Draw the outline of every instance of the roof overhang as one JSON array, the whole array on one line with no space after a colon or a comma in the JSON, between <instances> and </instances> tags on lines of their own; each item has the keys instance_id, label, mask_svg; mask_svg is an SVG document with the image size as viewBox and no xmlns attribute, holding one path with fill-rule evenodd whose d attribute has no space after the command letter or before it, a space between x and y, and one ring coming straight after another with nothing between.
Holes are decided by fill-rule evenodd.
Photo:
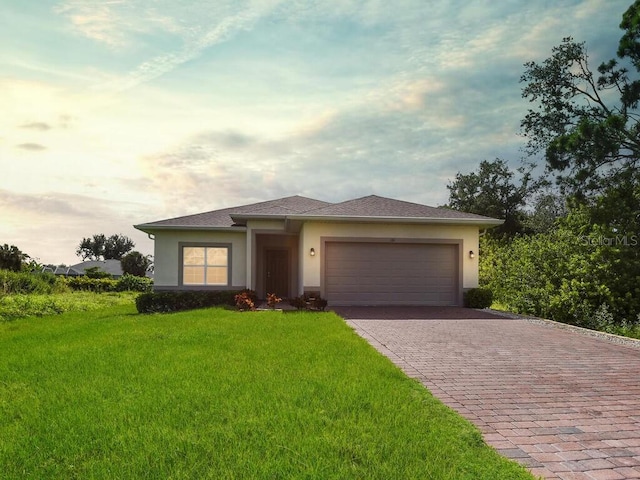
<instances>
[{"instance_id":1,"label":"roof overhang","mask_svg":"<svg viewBox=\"0 0 640 480\"><path fill-rule=\"evenodd\" d=\"M418 217L362 216L299 215L278 215L234 214L230 216L236 225L226 227L218 226L202 226L158 225L144 224L134 225L135 228L149 234L161 231L211 231L245 233L247 222L251 220L280 220L285 222L286 230L291 231L299 231L302 224L307 221L331 223L354 223L399 224L445 225L460 226L474 226L478 228L492 228L503 224L504 220L495 219L486 217L476 218L452 218Z\"/></svg>"},{"instance_id":2,"label":"roof overhang","mask_svg":"<svg viewBox=\"0 0 640 480\"><path fill-rule=\"evenodd\" d=\"M245 225L248 220L283 220L287 222L301 223L306 221L327 222L356 223L381 223L404 224L428 224L457 225L476 226L482 228L492 228L503 224L504 220L496 219L487 217L475 218L448 218L426 217L366 216L354 216L306 215L302 214L278 215L235 214L231 216L234 221Z\"/></svg>"},{"instance_id":3,"label":"roof overhang","mask_svg":"<svg viewBox=\"0 0 640 480\"><path fill-rule=\"evenodd\" d=\"M169 225L159 225L140 224L138 225L132 225L137 229L146 233L152 234L161 231L212 231L229 232L246 233L246 225L235 225L226 227L218 226L197 226L189 225L191 226Z\"/></svg>"}]
</instances>

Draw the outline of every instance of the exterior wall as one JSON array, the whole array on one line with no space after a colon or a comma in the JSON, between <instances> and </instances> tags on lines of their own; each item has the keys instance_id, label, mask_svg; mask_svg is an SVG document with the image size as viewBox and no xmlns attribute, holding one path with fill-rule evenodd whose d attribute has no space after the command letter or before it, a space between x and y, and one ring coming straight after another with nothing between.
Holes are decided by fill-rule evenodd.
<instances>
[{"instance_id":1,"label":"exterior wall","mask_svg":"<svg viewBox=\"0 0 640 480\"><path fill-rule=\"evenodd\" d=\"M179 244L184 242L205 243L218 243L231 244L231 287L238 288L243 288L247 285L246 276L246 235L244 230L236 232L196 231L186 230L170 230L155 233L154 250L154 288L161 289L175 289L180 288L179 276L180 266L180 257ZM216 287L187 287L191 288L202 288L212 289Z\"/></svg>"},{"instance_id":2,"label":"exterior wall","mask_svg":"<svg viewBox=\"0 0 640 480\"><path fill-rule=\"evenodd\" d=\"M378 238L383 240L396 239L409 239L453 241L460 241L461 245L462 269L462 286L464 290L478 286L478 256L479 234L478 228L473 226L427 225L403 224L367 224L315 222L306 222L300 234L300 254L302 269L300 287L302 291L320 291L321 283L321 269L323 257L322 239L328 237L335 238L339 237L350 238ZM473 251L475 255L474 259L469 258L469 251ZM312 247L315 251L315 256L309 255Z\"/></svg>"},{"instance_id":3,"label":"exterior wall","mask_svg":"<svg viewBox=\"0 0 640 480\"><path fill-rule=\"evenodd\" d=\"M300 231L297 250L291 242L293 239L285 237L275 242L283 242L290 247L294 260L292 268L298 271L292 274L292 295L321 291L321 267L323 260L322 238L374 238L383 240L400 239L438 240L460 242L462 263L462 288L466 290L478 286L478 228L473 226L394 224L306 222ZM262 243L266 241L262 235L280 235L286 233L284 221L276 220L249 221L246 230L242 229L236 232L178 230L162 231L155 233L154 251L155 259L154 285L158 289L179 289L180 254L179 244L185 242L231 244L231 287L240 289L245 287L254 289L260 286L261 269L257 259L260 253L257 238L263 238ZM475 252L475 258L469 258L469 251ZM315 251L315 256L309 255L312 247Z\"/></svg>"}]
</instances>

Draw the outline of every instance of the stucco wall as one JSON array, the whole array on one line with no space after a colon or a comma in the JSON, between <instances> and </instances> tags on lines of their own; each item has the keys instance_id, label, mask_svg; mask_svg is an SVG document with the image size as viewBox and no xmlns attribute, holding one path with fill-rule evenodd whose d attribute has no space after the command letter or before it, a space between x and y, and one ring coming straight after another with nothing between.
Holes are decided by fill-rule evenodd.
<instances>
[{"instance_id":1,"label":"stucco wall","mask_svg":"<svg viewBox=\"0 0 640 480\"><path fill-rule=\"evenodd\" d=\"M229 232L183 231L174 230L155 233L154 246L154 287L179 287L179 243L184 242L207 243L231 243L231 286L242 287L246 286L246 243L244 231L238 232Z\"/></svg>"},{"instance_id":2,"label":"stucco wall","mask_svg":"<svg viewBox=\"0 0 640 480\"><path fill-rule=\"evenodd\" d=\"M321 265L323 260L322 237L379 238L383 240L395 239L425 239L462 240L462 253L463 289L478 287L478 243L479 235L478 228L473 226L423 225L399 224L386 225L376 224L352 224L313 222L308 222L303 226L300 236L300 255L303 266L303 273L300 282L301 290L319 289L321 285ZM472 249L475 255L474 259L469 259L469 253ZM312 257L309 253L311 248L315 249L316 255Z\"/></svg>"}]
</instances>

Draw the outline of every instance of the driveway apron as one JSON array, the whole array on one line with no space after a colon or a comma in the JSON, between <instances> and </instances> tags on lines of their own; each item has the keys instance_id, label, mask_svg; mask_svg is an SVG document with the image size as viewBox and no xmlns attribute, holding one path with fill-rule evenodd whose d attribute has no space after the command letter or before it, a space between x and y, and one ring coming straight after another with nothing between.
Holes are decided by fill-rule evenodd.
<instances>
[{"instance_id":1,"label":"driveway apron","mask_svg":"<svg viewBox=\"0 0 640 480\"><path fill-rule=\"evenodd\" d=\"M619 479L640 479L640 342L626 341L536 319L512 319L468 309L370 308L336 308L336 312L358 333L409 375L424 384L434 396L472 422L482 431L485 441L503 455L524 464L536 475L549 479L578 480Z\"/></svg>"}]
</instances>

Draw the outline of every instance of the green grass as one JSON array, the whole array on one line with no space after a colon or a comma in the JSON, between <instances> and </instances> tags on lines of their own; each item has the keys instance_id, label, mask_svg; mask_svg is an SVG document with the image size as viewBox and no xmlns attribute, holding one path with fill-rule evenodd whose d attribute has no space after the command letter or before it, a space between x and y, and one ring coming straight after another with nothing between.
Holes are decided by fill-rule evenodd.
<instances>
[{"instance_id":1,"label":"green grass","mask_svg":"<svg viewBox=\"0 0 640 480\"><path fill-rule=\"evenodd\" d=\"M353 332L340 318L330 313L239 312L211 309L165 315L137 315L131 306L0 323L0 476L5 479L26 478L245 479L249 478L294 479L532 479L522 467L503 458L484 444L477 429L432 397L419 383L410 379Z\"/></svg>"},{"instance_id":2,"label":"green grass","mask_svg":"<svg viewBox=\"0 0 640 480\"><path fill-rule=\"evenodd\" d=\"M0 322L9 321L25 317L50 315L74 311L90 311L118 305L131 305L139 293L133 292L111 292L105 293L83 292L66 292L64 293L32 294L20 294L0 295Z\"/></svg>"}]
</instances>

